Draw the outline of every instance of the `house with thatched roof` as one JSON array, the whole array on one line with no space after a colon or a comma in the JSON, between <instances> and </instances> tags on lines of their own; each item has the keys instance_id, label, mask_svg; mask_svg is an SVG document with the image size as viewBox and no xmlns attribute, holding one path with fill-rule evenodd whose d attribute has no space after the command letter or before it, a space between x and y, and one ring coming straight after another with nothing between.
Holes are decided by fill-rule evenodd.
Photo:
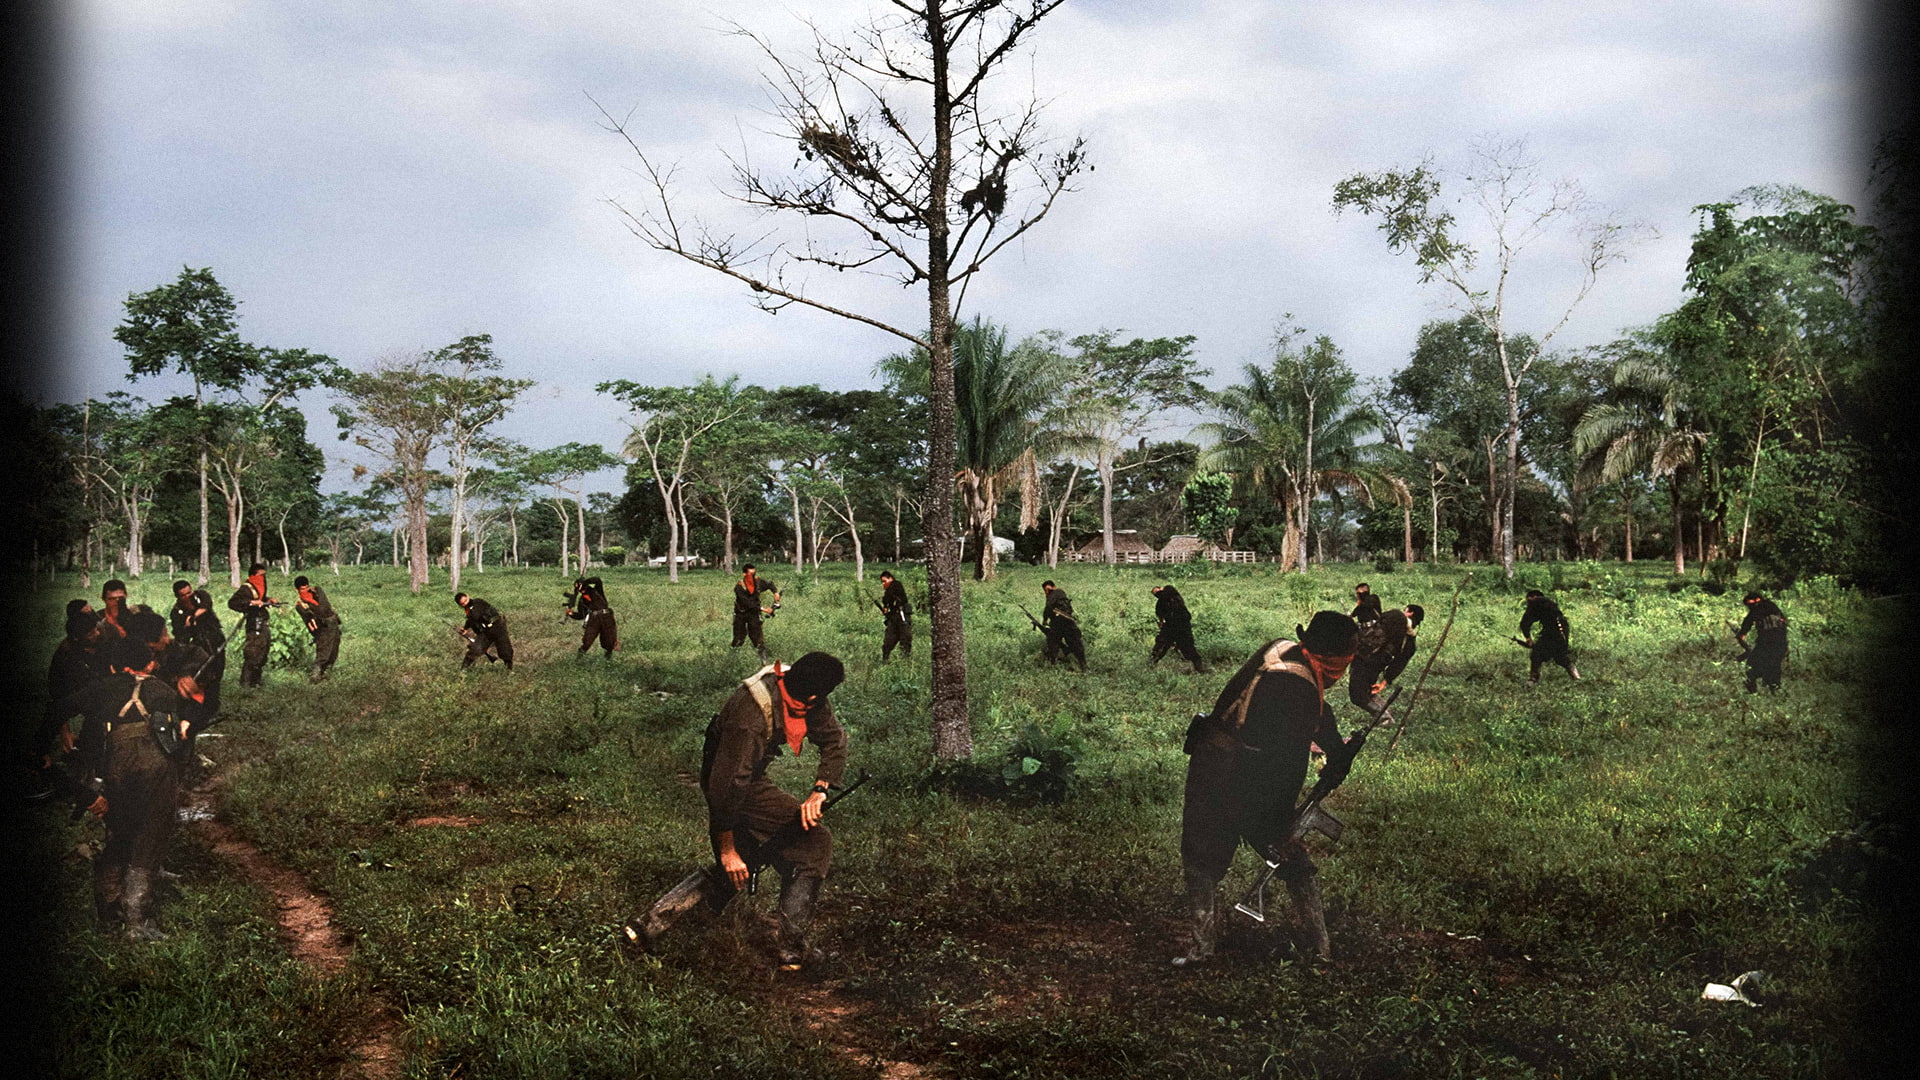
<instances>
[{"instance_id":1,"label":"house with thatched roof","mask_svg":"<svg viewBox=\"0 0 1920 1080\"><path fill-rule=\"evenodd\" d=\"M1214 542L1195 535L1173 535L1157 554L1159 562L1184 563L1198 557L1209 557L1220 549Z\"/></svg>"},{"instance_id":2,"label":"house with thatched roof","mask_svg":"<svg viewBox=\"0 0 1920 1080\"><path fill-rule=\"evenodd\" d=\"M1115 559L1117 563L1151 563L1156 561L1156 554L1153 548L1140 538L1136 530L1115 530L1113 540ZM1096 534L1068 556L1070 561L1099 563L1105 560L1103 541L1101 534Z\"/></svg>"}]
</instances>

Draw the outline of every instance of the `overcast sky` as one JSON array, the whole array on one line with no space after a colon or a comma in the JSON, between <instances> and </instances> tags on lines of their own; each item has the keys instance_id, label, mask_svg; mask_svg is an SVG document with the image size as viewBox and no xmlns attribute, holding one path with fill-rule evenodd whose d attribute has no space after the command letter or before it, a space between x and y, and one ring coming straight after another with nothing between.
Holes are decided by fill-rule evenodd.
<instances>
[{"instance_id":1,"label":"overcast sky","mask_svg":"<svg viewBox=\"0 0 1920 1080\"><path fill-rule=\"evenodd\" d=\"M777 165L794 157L770 136L762 57L725 25L740 19L784 47L804 42L803 16L832 33L885 6L877 0L795 0L785 5L678 0L308 0L73 0L66 28L65 302L58 321L62 400L124 388L125 361L111 335L128 295L172 280L183 266L208 266L240 301L242 336L259 344L320 350L353 366L490 332L509 372L541 383L505 431L535 446L582 439L617 447L626 430L614 403L591 390L603 378L678 383L712 372L766 385L869 386L873 364L902 343L882 332L800 309L764 315L737 283L644 247L608 203L644 199L629 150L604 129L589 96L623 115L648 154L675 166L684 210L738 221L722 194L729 151ZM1324 2L1069 0L1007 70L1004 93L1045 98L1048 131L1087 138L1096 170L969 292L967 306L1015 331L1120 329L1133 336L1192 335L1217 384L1266 353L1281 314L1334 339L1362 375L1385 375L1404 361L1418 326L1443 314L1444 295L1386 247L1370 220L1330 212L1332 186L1344 176L1419 162L1458 165L1474 137L1526 138L1546 178L1576 177L1599 205L1658 232L1607 273L1560 337L1566 348L1603 342L1676 306L1696 206L1763 182L1793 184L1859 204L1871 134L1853 122L1864 90L1853 57L1863 28L1856 4L1775 0L1742 3ZM1567 301L1567 245L1546 241L1514 278L1513 326L1534 331ZM924 319L924 301L887 284L820 281L825 296L910 326ZM344 452L317 397L307 411L330 457Z\"/></svg>"}]
</instances>

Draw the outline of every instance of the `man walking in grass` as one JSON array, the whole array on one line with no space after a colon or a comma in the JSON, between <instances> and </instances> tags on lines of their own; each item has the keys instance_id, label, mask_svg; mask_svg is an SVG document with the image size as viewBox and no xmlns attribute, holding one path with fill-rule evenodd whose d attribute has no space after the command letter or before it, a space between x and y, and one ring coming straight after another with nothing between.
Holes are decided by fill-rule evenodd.
<instances>
[{"instance_id":1,"label":"man walking in grass","mask_svg":"<svg viewBox=\"0 0 1920 1080\"><path fill-rule=\"evenodd\" d=\"M694 871L625 928L629 942L649 949L678 918L704 901L718 912L742 889L761 866L772 864L781 880L776 950L781 970L798 970L816 958L807 941L813 914L831 858L832 835L820 816L829 790L841 783L847 759L847 736L835 718L827 695L845 679L843 662L828 654L812 651L785 669L774 662L742 682L707 728L700 781L709 809L709 831L716 864ZM805 740L820 751L815 777L805 801L797 800L767 778L767 769L785 750L800 756Z\"/></svg>"},{"instance_id":2,"label":"man walking in grass","mask_svg":"<svg viewBox=\"0 0 1920 1080\"><path fill-rule=\"evenodd\" d=\"M504 616L486 601L461 592L454 598L467 617L460 633L469 640L462 664L463 670L469 668L483 656L503 663L508 670L512 670L514 653Z\"/></svg>"},{"instance_id":3,"label":"man walking in grass","mask_svg":"<svg viewBox=\"0 0 1920 1080\"><path fill-rule=\"evenodd\" d=\"M1757 683L1763 683L1771 691L1777 691L1780 686L1784 662L1788 653L1786 616L1774 601L1757 592L1749 592L1743 598L1748 613L1736 633L1736 638L1745 650L1743 657L1747 664L1746 689L1748 693L1756 693ZM1756 641L1749 643L1746 635L1757 630Z\"/></svg>"},{"instance_id":4,"label":"man walking in grass","mask_svg":"<svg viewBox=\"0 0 1920 1080\"><path fill-rule=\"evenodd\" d=\"M904 588L890 571L882 571L880 578L883 587L880 603L885 629L883 644L883 662L889 661L892 650L898 645L904 657L910 657L913 644L912 607Z\"/></svg>"},{"instance_id":5,"label":"man walking in grass","mask_svg":"<svg viewBox=\"0 0 1920 1080\"><path fill-rule=\"evenodd\" d=\"M1161 584L1150 589L1156 600L1155 611L1158 631L1150 656L1150 664L1156 665L1169 650L1175 650L1192 665L1192 673L1203 673L1205 669L1193 639L1191 614L1178 590L1170 584Z\"/></svg>"},{"instance_id":6,"label":"man walking in grass","mask_svg":"<svg viewBox=\"0 0 1920 1080\"><path fill-rule=\"evenodd\" d=\"M199 648L208 655L208 660L196 678L203 691L208 716L217 715L219 708L219 696L225 668L227 639L209 593L203 589L196 590L186 579L173 581L172 590L176 598L170 616L173 638Z\"/></svg>"},{"instance_id":7,"label":"man walking in grass","mask_svg":"<svg viewBox=\"0 0 1920 1080\"><path fill-rule=\"evenodd\" d=\"M1409 605L1403 609L1387 609L1374 621L1360 625L1358 646L1348 680L1350 702L1376 716L1383 704L1377 699L1405 668L1413 656L1417 646L1415 630L1425 611L1418 605Z\"/></svg>"},{"instance_id":8,"label":"man walking in grass","mask_svg":"<svg viewBox=\"0 0 1920 1080\"><path fill-rule=\"evenodd\" d=\"M1529 648L1530 658L1529 685L1538 684L1542 663L1551 662L1563 667L1575 682L1581 678L1573 662L1570 650L1570 627L1558 604L1537 590L1528 590L1525 595L1525 609L1519 628L1522 643ZM1532 631L1537 624L1540 630L1537 638Z\"/></svg>"},{"instance_id":9,"label":"man walking in grass","mask_svg":"<svg viewBox=\"0 0 1920 1080\"><path fill-rule=\"evenodd\" d=\"M1086 660L1082 636L1073 612L1072 603L1065 590L1049 580L1042 583L1045 598L1041 619L1041 627L1045 635L1042 657L1052 664L1070 658L1076 661L1081 671L1086 671Z\"/></svg>"},{"instance_id":10,"label":"man walking in grass","mask_svg":"<svg viewBox=\"0 0 1920 1080\"><path fill-rule=\"evenodd\" d=\"M779 605L780 595L775 582L758 578L755 565L747 562L743 568L742 578L734 585L733 626L732 647L739 647L750 639L763 664L768 658L761 619ZM772 608L763 607L760 598L761 593L772 593Z\"/></svg>"},{"instance_id":11,"label":"man walking in grass","mask_svg":"<svg viewBox=\"0 0 1920 1080\"><path fill-rule=\"evenodd\" d=\"M590 577L582 576L576 578L566 600L565 614L569 618L583 621L582 634L578 655L584 657L597 641L602 649L604 658L610 660L618 645L617 627L603 581L598 575Z\"/></svg>"},{"instance_id":12,"label":"man walking in grass","mask_svg":"<svg viewBox=\"0 0 1920 1080\"><path fill-rule=\"evenodd\" d=\"M263 671L270 652L270 608L280 606L280 602L268 597L264 564L256 561L250 568L249 575L228 601L229 609L243 614L244 634L241 686L256 687L261 685Z\"/></svg>"},{"instance_id":13,"label":"man walking in grass","mask_svg":"<svg viewBox=\"0 0 1920 1080\"><path fill-rule=\"evenodd\" d=\"M1355 605L1350 615L1358 625L1363 626L1379 618L1382 613L1382 601L1371 592L1368 582L1360 582L1355 587Z\"/></svg>"},{"instance_id":14,"label":"man walking in grass","mask_svg":"<svg viewBox=\"0 0 1920 1080\"><path fill-rule=\"evenodd\" d=\"M1343 780L1364 737L1342 740L1324 693L1338 682L1353 659L1359 631L1350 616L1320 610L1294 640L1276 639L1253 654L1224 686L1210 714L1193 719L1184 748L1190 756L1183 802L1181 854L1191 932L1188 949L1173 961L1178 967L1198 962L1213 954L1218 940L1217 891L1241 842L1284 863L1276 875L1284 880L1312 952L1323 960L1331 956L1316 868L1300 841L1292 837L1297 802L1315 742L1327 750L1320 778L1329 790Z\"/></svg>"},{"instance_id":15,"label":"man walking in grass","mask_svg":"<svg viewBox=\"0 0 1920 1080\"><path fill-rule=\"evenodd\" d=\"M303 575L297 577L294 582L297 592L296 611L303 620L310 634L314 650L314 658L310 674L310 683L324 680L337 659L341 635L341 621L322 588Z\"/></svg>"}]
</instances>

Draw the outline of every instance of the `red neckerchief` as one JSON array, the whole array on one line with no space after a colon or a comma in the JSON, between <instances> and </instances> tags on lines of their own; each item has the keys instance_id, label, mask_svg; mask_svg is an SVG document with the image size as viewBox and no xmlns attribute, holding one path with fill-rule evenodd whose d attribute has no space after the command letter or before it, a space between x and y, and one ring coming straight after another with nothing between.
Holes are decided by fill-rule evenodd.
<instances>
[{"instance_id":1,"label":"red neckerchief","mask_svg":"<svg viewBox=\"0 0 1920 1080\"><path fill-rule=\"evenodd\" d=\"M744 572L742 580L743 588L752 596L758 597L757 579L754 571L749 571Z\"/></svg>"},{"instance_id":2,"label":"red neckerchief","mask_svg":"<svg viewBox=\"0 0 1920 1080\"><path fill-rule=\"evenodd\" d=\"M317 606L317 601L312 592L310 586L299 586L298 592L301 602L310 606Z\"/></svg>"},{"instance_id":3,"label":"red neckerchief","mask_svg":"<svg viewBox=\"0 0 1920 1080\"><path fill-rule=\"evenodd\" d=\"M266 581L264 573L255 575L250 575L246 580L256 593L257 597L263 602L267 600Z\"/></svg>"},{"instance_id":4,"label":"red neckerchief","mask_svg":"<svg viewBox=\"0 0 1920 1080\"><path fill-rule=\"evenodd\" d=\"M784 684L784 675L777 661L774 666L777 684L783 704L783 720L787 742L797 757L802 751L802 743L807 731L806 717L809 707L788 694Z\"/></svg>"}]
</instances>

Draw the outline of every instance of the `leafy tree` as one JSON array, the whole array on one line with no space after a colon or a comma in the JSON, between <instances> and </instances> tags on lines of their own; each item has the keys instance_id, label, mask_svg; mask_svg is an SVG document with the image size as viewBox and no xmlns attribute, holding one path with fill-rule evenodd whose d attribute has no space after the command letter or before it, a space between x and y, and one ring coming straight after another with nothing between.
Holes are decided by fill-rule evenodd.
<instances>
[{"instance_id":1,"label":"leafy tree","mask_svg":"<svg viewBox=\"0 0 1920 1080\"><path fill-rule=\"evenodd\" d=\"M1117 460L1127 445L1154 427L1166 423L1168 410L1195 407L1208 396L1198 379L1211 373L1192 356L1193 336L1116 341L1119 331L1103 330L1074 338L1068 344L1077 351L1074 360L1079 369L1068 392L1087 412L1082 435L1092 444L1096 471L1101 487L1102 541L1103 561L1115 563L1113 509ZM1138 469L1152 463L1151 455L1139 454L1124 467Z\"/></svg>"},{"instance_id":2,"label":"leafy tree","mask_svg":"<svg viewBox=\"0 0 1920 1080\"><path fill-rule=\"evenodd\" d=\"M1244 383L1227 388L1215 397L1213 409L1219 419L1195 430L1212 443L1201 455L1200 466L1245 475L1280 505L1286 518L1281 570L1304 569L1311 504L1317 493L1332 487L1365 487L1364 480L1351 468L1326 468L1320 457L1335 457L1369 431L1375 422L1357 394L1358 380L1330 338L1322 335L1301 346L1305 330L1284 323L1275 335L1273 360L1268 367L1248 363L1243 370Z\"/></svg>"},{"instance_id":3,"label":"leafy tree","mask_svg":"<svg viewBox=\"0 0 1920 1080\"><path fill-rule=\"evenodd\" d=\"M432 478L429 459L445 431L445 412L431 377L429 358L421 354L406 354L387 358L371 371L349 374L338 388L343 403L332 408L340 428L339 439L348 440L373 453L381 464L371 473L399 493L408 544L410 589L417 594L429 581L427 501ZM353 469L356 481L370 472L364 465ZM400 539L396 530L396 560Z\"/></svg>"},{"instance_id":4,"label":"leafy tree","mask_svg":"<svg viewBox=\"0 0 1920 1080\"><path fill-rule=\"evenodd\" d=\"M464 555L463 534L467 519L472 458L490 447L488 430L511 411L519 395L534 384L533 380L509 378L498 374L502 363L493 350L491 334L470 335L433 353L432 363L440 369L434 380L445 415L446 445L451 483L449 588L458 591Z\"/></svg>"},{"instance_id":5,"label":"leafy tree","mask_svg":"<svg viewBox=\"0 0 1920 1080\"><path fill-rule=\"evenodd\" d=\"M696 460L695 449L723 440L722 429L751 412L758 388L739 386L736 376L721 381L705 376L691 387L654 387L618 379L598 384L596 390L624 401L635 414L624 450L633 459L645 461L648 475L658 487L668 526L668 580L678 582L679 557L686 534L685 487Z\"/></svg>"},{"instance_id":6,"label":"leafy tree","mask_svg":"<svg viewBox=\"0 0 1920 1080\"><path fill-rule=\"evenodd\" d=\"M1228 474L1211 472L1196 472L1182 491L1182 502L1187 518L1200 536L1224 545L1231 545L1230 534L1240 511L1230 505L1233 494L1233 480Z\"/></svg>"},{"instance_id":7,"label":"leafy tree","mask_svg":"<svg viewBox=\"0 0 1920 1080\"><path fill-rule=\"evenodd\" d=\"M555 511L560 524L559 565L563 576L572 572L569 564L568 541L570 534L569 509L577 516L579 527L576 542L578 565L583 571L588 558L585 529L583 484L586 476L594 472L620 464L620 460L609 454L599 445L571 442L530 453L520 465L520 471L530 484L550 488L546 501Z\"/></svg>"},{"instance_id":8,"label":"leafy tree","mask_svg":"<svg viewBox=\"0 0 1920 1080\"><path fill-rule=\"evenodd\" d=\"M1856 486L1858 450L1843 419L1839 394L1862 377L1872 352L1871 323L1866 310L1866 270L1880 245L1874 228L1853 221L1853 207L1797 188L1773 186L1745 189L1728 202L1703 205L1688 265L1687 300L1657 328L1672 351L1674 374L1685 382L1708 436L1701 465L1711 494L1717 535L1734 541L1736 556L1747 556L1751 536L1791 536L1810 521L1823 521L1821 540L1810 539L1778 567L1785 576L1823 569L1829 561L1819 550L1842 545L1865 511ZM1817 512L1802 513L1808 498L1827 501Z\"/></svg>"},{"instance_id":9,"label":"leafy tree","mask_svg":"<svg viewBox=\"0 0 1920 1080\"><path fill-rule=\"evenodd\" d=\"M1034 338L1009 348L1006 329L977 318L956 336L954 375L959 402L956 482L972 544L976 579L991 577L995 560L992 544L994 517L1005 489L1016 484L1021 493L1020 529L1032 527L1038 516L1038 464L1059 454L1086 448L1083 404L1068 398L1066 391L1078 372L1073 362Z\"/></svg>"},{"instance_id":10,"label":"leafy tree","mask_svg":"<svg viewBox=\"0 0 1920 1080\"><path fill-rule=\"evenodd\" d=\"M1049 154L1038 126L1038 101L1002 114L985 97L993 75L1064 0L900 0L844 44L817 33L808 63L788 61L750 31L771 64L775 115L802 158L790 176L775 176L736 164L740 200L757 209L785 212L808 224L806 240L795 246L744 239L682 224L668 198L670 176L646 158L621 122L607 119L634 150L660 199L658 211L627 214L630 227L648 244L746 283L762 307L773 312L796 304L875 326L927 351L930 359L924 515L933 660L932 722L935 757L945 762L971 756L957 549L952 532L956 441L955 322L966 285L992 257L1034 228L1087 163L1080 141ZM870 273L884 266L907 288L925 288L927 321L891 322L823 299L794 280L789 271L815 268Z\"/></svg>"},{"instance_id":11,"label":"leafy tree","mask_svg":"<svg viewBox=\"0 0 1920 1080\"><path fill-rule=\"evenodd\" d=\"M1592 215L1580 186L1570 179L1546 185L1524 142L1485 139L1470 146L1472 162L1459 178L1468 187L1464 197L1476 207L1487 239L1479 249L1467 240L1452 212L1439 207L1444 178L1429 159L1412 168L1352 176L1335 184L1334 212L1352 209L1377 218L1391 251L1412 254L1424 284L1438 279L1449 291L1453 302L1490 335L1505 407L1504 450L1494 502L1501 523L1493 546L1509 578L1513 572L1513 498L1519 475L1522 438L1521 397L1535 362L1592 288L1601 269L1623 257L1624 248L1642 229ZM1508 292L1523 253L1535 242L1564 225L1572 225L1581 243L1578 285L1556 321L1526 350L1510 349L1507 322Z\"/></svg>"}]
</instances>

